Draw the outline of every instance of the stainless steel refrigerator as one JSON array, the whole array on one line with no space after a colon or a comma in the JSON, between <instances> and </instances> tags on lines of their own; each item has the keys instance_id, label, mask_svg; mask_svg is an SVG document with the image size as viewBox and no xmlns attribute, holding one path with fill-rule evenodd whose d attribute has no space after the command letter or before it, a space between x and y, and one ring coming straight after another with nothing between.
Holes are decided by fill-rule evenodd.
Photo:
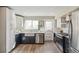
<instances>
[{"instance_id":1,"label":"stainless steel refrigerator","mask_svg":"<svg viewBox=\"0 0 79 59\"><path fill-rule=\"evenodd\" d=\"M69 27L70 41L69 39L70 45L69 43L70 49L69 48L70 52L71 53L75 53L79 52L79 10L75 10L77 11L72 12L71 16L70 20L71 19L69 23L70 24Z\"/></svg>"}]
</instances>

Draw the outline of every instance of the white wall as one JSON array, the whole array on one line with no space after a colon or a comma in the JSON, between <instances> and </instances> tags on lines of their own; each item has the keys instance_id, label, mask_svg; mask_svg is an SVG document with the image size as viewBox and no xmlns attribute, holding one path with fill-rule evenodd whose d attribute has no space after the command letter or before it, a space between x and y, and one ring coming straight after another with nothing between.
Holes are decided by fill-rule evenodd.
<instances>
[{"instance_id":1,"label":"white wall","mask_svg":"<svg viewBox=\"0 0 79 59\"><path fill-rule=\"evenodd\" d=\"M9 52L14 48L15 44L15 18L13 10L9 9L10 8L6 8L6 52Z\"/></svg>"}]
</instances>

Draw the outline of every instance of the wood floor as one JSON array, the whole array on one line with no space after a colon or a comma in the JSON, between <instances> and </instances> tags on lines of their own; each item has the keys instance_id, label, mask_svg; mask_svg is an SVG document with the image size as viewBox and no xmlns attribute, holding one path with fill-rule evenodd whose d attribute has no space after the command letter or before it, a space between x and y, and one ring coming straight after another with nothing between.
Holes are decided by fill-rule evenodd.
<instances>
[{"instance_id":1,"label":"wood floor","mask_svg":"<svg viewBox=\"0 0 79 59\"><path fill-rule=\"evenodd\" d=\"M48 41L43 44L21 44L15 48L12 52L13 53L61 53L61 52L57 47L53 41Z\"/></svg>"}]
</instances>

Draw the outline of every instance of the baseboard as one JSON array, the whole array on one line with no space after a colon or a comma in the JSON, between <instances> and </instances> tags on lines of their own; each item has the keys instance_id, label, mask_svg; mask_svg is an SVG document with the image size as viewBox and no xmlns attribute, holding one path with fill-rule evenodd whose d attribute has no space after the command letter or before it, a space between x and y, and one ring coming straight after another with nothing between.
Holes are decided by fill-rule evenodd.
<instances>
[{"instance_id":1,"label":"baseboard","mask_svg":"<svg viewBox=\"0 0 79 59\"><path fill-rule=\"evenodd\" d=\"M45 42L53 42L55 40L45 40Z\"/></svg>"}]
</instances>

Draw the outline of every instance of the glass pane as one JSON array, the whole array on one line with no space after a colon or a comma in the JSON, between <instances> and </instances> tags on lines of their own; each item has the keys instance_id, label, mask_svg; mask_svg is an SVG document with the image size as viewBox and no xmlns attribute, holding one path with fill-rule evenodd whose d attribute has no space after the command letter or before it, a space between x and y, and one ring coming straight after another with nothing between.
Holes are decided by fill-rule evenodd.
<instances>
[{"instance_id":1,"label":"glass pane","mask_svg":"<svg viewBox=\"0 0 79 59\"><path fill-rule=\"evenodd\" d=\"M17 16L16 17L16 27L18 28L22 28L23 26L23 17Z\"/></svg>"},{"instance_id":2,"label":"glass pane","mask_svg":"<svg viewBox=\"0 0 79 59\"><path fill-rule=\"evenodd\" d=\"M45 24L45 30L52 30L52 21L46 21Z\"/></svg>"},{"instance_id":3,"label":"glass pane","mask_svg":"<svg viewBox=\"0 0 79 59\"><path fill-rule=\"evenodd\" d=\"M38 21L37 20L33 20L33 29L38 29Z\"/></svg>"},{"instance_id":4,"label":"glass pane","mask_svg":"<svg viewBox=\"0 0 79 59\"><path fill-rule=\"evenodd\" d=\"M24 26L25 29L32 29L32 20L26 20Z\"/></svg>"}]
</instances>

